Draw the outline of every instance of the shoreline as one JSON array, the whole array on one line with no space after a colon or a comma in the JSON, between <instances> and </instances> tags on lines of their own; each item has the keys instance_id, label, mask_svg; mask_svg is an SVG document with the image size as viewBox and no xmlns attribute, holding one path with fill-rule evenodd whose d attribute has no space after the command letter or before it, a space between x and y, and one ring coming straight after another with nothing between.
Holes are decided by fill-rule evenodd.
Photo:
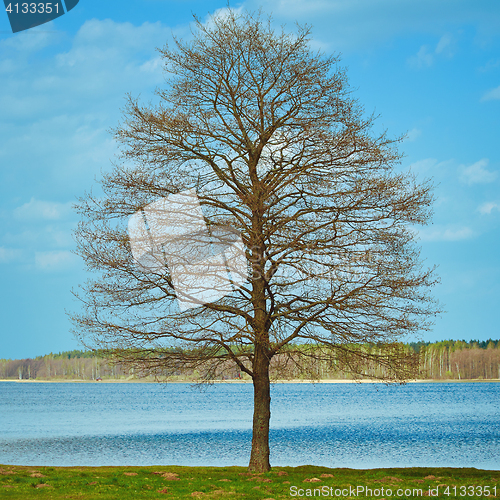
<instances>
[{"instance_id":1,"label":"shoreline","mask_svg":"<svg viewBox=\"0 0 500 500\"><path fill-rule=\"evenodd\" d=\"M144 384L155 383L194 384L205 383L195 380L187 381L179 380L161 381L141 379L110 379L98 381L94 380L64 379L45 380L31 379L0 379L0 382L29 383L88 383L111 384L146 383ZM277 380L271 381L271 384L356 384L363 383L381 384L400 383L398 382L390 382L374 379L365 379L359 380L345 379L326 379L322 380L300 379L292 379L290 380ZM500 379L417 379L407 381L408 384L417 383L499 383ZM251 384L253 380L216 380L209 383L218 384Z\"/></svg>"}]
</instances>

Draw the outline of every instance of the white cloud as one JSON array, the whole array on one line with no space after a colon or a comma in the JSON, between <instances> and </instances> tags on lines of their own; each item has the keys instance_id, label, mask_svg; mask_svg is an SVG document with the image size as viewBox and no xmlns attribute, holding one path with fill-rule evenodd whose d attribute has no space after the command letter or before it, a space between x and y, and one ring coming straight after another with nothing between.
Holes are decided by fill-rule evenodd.
<instances>
[{"instance_id":1,"label":"white cloud","mask_svg":"<svg viewBox=\"0 0 500 500\"><path fill-rule=\"evenodd\" d=\"M170 30L160 22L153 23L145 22L141 26L136 26L129 22L116 22L110 19L100 20L96 19L92 19L85 22L78 31L73 42L73 47L67 55L69 60L84 55L79 51L92 48L93 51L99 51L104 56L107 50L112 50L121 54L120 60L127 55L140 53L146 51L154 53L156 46L160 43L165 43L170 34Z\"/></svg>"},{"instance_id":2,"label":"white cloud","mask_svg":"<svg viewBox=\"0 0 500 500\"><path fill-rule=\"evenodd\" d=\"M30 40L39 40L42 45L51 42L50 34L23 37L21 41L0 44L0 78L3 82L0 97L0 129L3 139L0 145L0 162L4 171L11 171L10 182L17 185L38 183L35 189L28 190L31 197L50 197L62 192L69 192L76 196L94 183L94 178L101 171L109 168L116 151L116 145L108 130L118 125L126 94L152 96L155 88L164 82L163 62L156 49L172 39L172 30L159 22L139 25L94 19L84 23L72 38L66 37L42 53L33 53L34 45Z\"/></svg>"},{"instance_id":3,"label":"white cloud","mask_svg":"<svg viewBox=\"0 0 500 500\"><path fill-rule=\"evenodd\" d=\"M458 241L472 238L477 234L470 228L466 226L457 228L453 227L445 227L423 228L418 230L419 237L423 241Z\"/></svg>"},{"instance_id":4,"label":"white cloud","mask_svg":"<svg viewBox=\"0 0 500 500\"><path fill-rule=\"evenodd\" d=\"M266 12L272 12L277 27L286 22L289 27L296 21L312 25L314 37L330 41L329 50L346 54L361 47L371 49L375 46L397 36L411 37L416 34L424 34L436 37L436 46L442 38L440 47L442 51L440 56L447 55L453 44L445 44L449 26L473 22L476 26L497 28L500 15L498 8L492 4L485 5L479 10L473 2L452 2L454 7L450 8L450 1L421 0L417 2L406 0L266 0L265 5ZM250 10L257 10L264 3L260 0L245 0L245 6ZM435 51L433 46L430 51Z\"/></svg>"},{"instance_id":5,"label":"white cloud","mask_svg":"<svg viewBox=\"0 0 500 500\"><path fill-rule=\"evenodd\" d=\"M54 43L48 33L45 38L34 36L23 37L24 43L7 40L0 47L0 68L11 69L5 75L0 96L0 104L4 117L13 119L28 118L32 123L49 115L68 114L72 115L89 112L90 110L114 114L122 106L125 93L143 91L162 83L164 74L156 48L164 45L171 37L171 30L159 22L135 26L129 22L121 23L108 20L91 19L83 24L73 38L56 46L58 53L54 54L54 50L37 58L29 57L35 43ZM28 71L31 78L24 77Z\"/></svg>"},{"instance_id":6,"label":"white cloud","mask_svg":"<svg viewBox=\"0 0 500 500\"><path fill-rule=\"evenodd\" d=\"M208 27L213 25L213 19L216 18L223 20L229 18L231 13L236 14L236 15L241 14L244 10L244 6L240 5L239 7L223 7L215 10L212 14L208 14L205 18L204 25Z\"/></svg>"},{"instance_id":7,"label":"white cloud","mask_svg":"<svg viewBox=\"0 0 500 500\"><path fill-rule=\"evenodd\" d=\"M449 56L451 56L452 55L451 50L452 40L453 42L452 36L449 34L444 34L440 39L436 46L435 51L436 54L445 54Z\"/></svg>"},{"instance_id":8,"label":"white cloud","mask_svg":"<svg viewBox=\"0 0 500 500\"><path fill-rule=\"evenodd\" d=\"M459 169L461 171L460 176L460 180L464 183L469 185L483 183L490 183L494 181L497 177L497 172L493 172L485 169L489 162L488 158L484 158L467 167L462 164Z\"/></svg>"},{"instance_id":9,"label":"white cloud","mask_svg":"<svg viewBox=\"0 0 500 500\"><path fill-rule=\"evenodd\" d=\"M433 64L433 54L430 50L428 45L422 45L416 55L412 56L408 59L408 64L412 67L418 69L429 67Z\"/></svg>"},{"instance_id":10,"label":"white cloud","mask_svg":"<svg viewBox=\"0 0 500 500\"><path fill-rule=\"evenodd\" d=\"M482 96L481 101L498 100L500 100L500 86L497 87L493 89L492 89L487 92Z\"/></svg>"},{"instance_id":11,"label":"white cloud","mask_svg":"<svg viewBox=\"0 0 500 500\"><path fill-rule=\"evenodd\" d=\"M14 209L13 213L15 218L27 220L58 220L67 217L71 212L72 203L62 203L37 200L32 197L30 201Z\"/></svg>"},{"instance_id":12,"label":"white cloud","mask_svg":"<svg viewBox=\"0 0 500 500\"><path fill-rule=\"evenodd\" d=\"M35 264L38 269L49 272L66 270L75 266L79 259L77 256L68 251L49 251L45 252L35 252Z\"/></svg>"},{"instance_id":13,"label":"white cloud","mask_svg":"<svg viewBox=\"0 0 500 500\"><path fill-rule=\"evenodd\" d=\"M500 59L494 59L490 60L484 65L478 68L480 72L484 73L487 72L494 70L500 66Z\"/></svg>"},{"instance_id":14,"label":"white cloud","mask_svg":"<svg viewBox=\"0 0 500 500\"><path fill-rule=\"evenodd\" d=\"M406 139L409 142L414 142L417 138L421 136L422 132L420 129L414 128L409 131L408 131Z\"/></svg>"},{"instance_id":15,"label":"white cloud","mask_svg":"<svg viewBox=\"0 0 500 500\"><path fill-rule=\"evenodd\" d=\"M0 247L0 263L9 263L17 261L22 260L23 252L22 250L10 248Z\"/></svg>"},{"instance_id":16,"label":"white cloud","mask_svg":"<svg viewBox=\"0 0 500 500\"><path fill-rule=\"evenodd\" d=\"M60 41L64 33L55 30L54 23L45 23L43 27L36 27L19 33L14 36L1 40L0 41L0 47L3 51L14 50L19 54L33 53L41 50Z\"/></svg>"},{"instance_id":17,"label":"white cloud","mask_svg":"<svg viewBox=\"0 0 500 500\"><path fill-rule=\"evenodd\" d=\"M478 209L481 214L490 214L494 210L500 211L500 203L498 202L486 202L481 205Z\"/></svg>"},{"instance_id":18,"label":"white cloud","mask_svg":"<svg viewBox=\"0 0 500 500\"><path fill-rule=\"evenodd\" d=\"M158 57L154 58L147 61L138 67L141 72L150 73L161 73L162 70L163 72L163 61L161 57Z\"/></svg>"},{"instance_id":19,"label":"white cloud","mask_svg":"<svg viewBox=\"0 0 500 500\"><path fill-rule=\"evenodd\" d=\"M412 171L428 174L432 176L437 175L435 174L446 172L446 169L452 165L453 161L452 159L448 160L440 161L434 158L427 158L411 163L409 166Z\"/></svg>"},{"instance_id":20,"label":"white cloud","mask_svg":"<svg viewBox=\"0 0 500 500\"><path fill-rule=\"evenodd\" d=\"M276 10L282 14L287 14L290 16L296 17L305 14L312 14L316 13L321 14L336 12L347 11L349 10L349 4L341 1L335 0L278 0L271 3L275 3L273 11Z\"/></svg>"},{"instance_id":21,"label":"white cloud","mask_svg":"<svg viewBox=\"0 0 500 500\"><path fill-rule=\"evenodd\" d=\"M438 160L433 158L429 158L421 160L420 160L411 164L411 168L417 170L422 171L426 171L432 168L435 168L438 164Z\"/></svg>"},{"instance_id":22,"label":"white cloud","mask_svg":"<svg viewBox=\"0 0 500 500\"><path fill-rule=\"evenodd\" d=\"M417 69L426 68L432 66L435 60L436 56L441 56L452 57L453 53L452 49L453 39L450 34L444 34L439 40L434 49L433 49L428 45L422 45L416 55L409 57L407 61L410 66Z\"/></svg>"}]
</instances>

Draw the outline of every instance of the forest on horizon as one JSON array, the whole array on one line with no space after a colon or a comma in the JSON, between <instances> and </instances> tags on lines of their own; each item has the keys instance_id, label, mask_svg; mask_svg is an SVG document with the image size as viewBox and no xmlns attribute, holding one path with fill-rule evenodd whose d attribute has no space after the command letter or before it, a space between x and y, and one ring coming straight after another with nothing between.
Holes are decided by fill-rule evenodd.
<instances>
[{"instance_id":1,"label":"forest on horizon","mask_svg":"<svg viewBox=\"0 0 500 500\"><path fill-rule=\"evenodd\" d=\"M500 340L490 340L484 341L451 340L438 342L421 342L404 344L407 350L418 355L419 361L419 379L446 380L485 380L500 379ZM144 376L133 369L111 361L98 351L90 351L72 350L25 359L0 359L0 379L9 380L80 380L85 381L100 380L149 380L154 378ZM346 380L354 378L341 369L334 361L328 363L312 359L308 370L317 380ZM167 374L169 379L179 381L196 381L200 379L200 372L179 370ZM274 378L287 379L300 379L305 377L293 364L280 372L271 374ZM387 376L385 368L367 363L364 369L364 376L368 378L383 378ZM249 378L236 368L229 367L218 380L235 380ZM374 345L367 345L363 347L372 352L382 347Z\"/></svg>"}]
</instances>

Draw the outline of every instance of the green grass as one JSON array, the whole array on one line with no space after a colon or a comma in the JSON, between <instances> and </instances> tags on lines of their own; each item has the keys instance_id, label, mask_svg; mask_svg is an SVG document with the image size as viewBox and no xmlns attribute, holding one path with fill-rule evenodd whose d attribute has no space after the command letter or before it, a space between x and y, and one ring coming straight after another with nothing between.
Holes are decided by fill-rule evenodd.
<instances>
[{"instance_id":1,"label":"green grass","mask_svg":"<svg viewBox=\"0 0 500 500\"><path fill-rule=\"evenodd\" d=\"M467 468L420 468L360 470L348 469L332 469L314 466L288 467L277 467L264 474L249 474L244 467L180 467L176 466L130 467L27 467L0 465L0 499L18 499L22 500L41 499L91 499L108 500L171 499L199 498L204 499L237 499L262 500L300 498L375 498L379 499L427 497L442 498L493 498L500 497L500 471L490 471ZM351 493L359 487L366 488L355 495ZM392 490L392 495L387 495L387 489ZM438 487L438 495L433 495ZM445 487L449 487L447 496ZM404 490L398 496L398 490Z\"/></svg>"}]
</instances>

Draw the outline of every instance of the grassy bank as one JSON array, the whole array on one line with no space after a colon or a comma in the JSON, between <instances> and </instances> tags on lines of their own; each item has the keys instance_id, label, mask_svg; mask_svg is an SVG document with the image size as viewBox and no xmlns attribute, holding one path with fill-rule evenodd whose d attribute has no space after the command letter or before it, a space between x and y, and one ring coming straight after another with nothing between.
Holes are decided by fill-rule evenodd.
<instances>
[{"instance_id":1,"label":"grassy bank","mask_svg":"<svg viewBox=\"0 0 500 500\"><path fill-rule=\"evenodd\" d=\"M467 468L418 468L361 470L345 469L332 469L314 466L288 467L277 467L267 474L249 474L244 467L229 467L225 468L160 466L148 467L27 467L0 465L0 499L94 499L98 500L175 499L193 498L266 500L292 498L375 498L379 499L427 497L444 498L500 498L500 471L490 471Z\"/></svg>"}]
</instances>

